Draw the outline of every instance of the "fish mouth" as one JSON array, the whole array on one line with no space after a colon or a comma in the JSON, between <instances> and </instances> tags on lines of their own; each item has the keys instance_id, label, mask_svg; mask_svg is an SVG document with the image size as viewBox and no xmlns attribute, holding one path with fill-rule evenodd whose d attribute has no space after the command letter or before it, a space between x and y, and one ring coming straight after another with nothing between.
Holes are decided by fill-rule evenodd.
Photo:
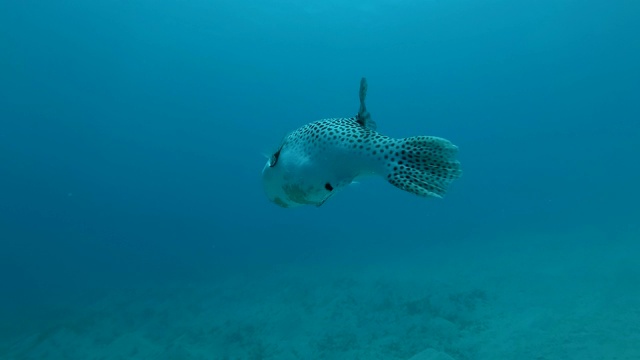
<instances>
[{"instance_id":1,"label":"fish mouth","mask_svg":"<svg viewBox=\"0 0 640 360\"><path fill-rule=\"evenodd\" d=\"M304 205L294 201L289 198L285 195L279 196L269 196L269 194L267 194L268 199L273 203L283 208L289 208L298 207Z\"/></svg>"},{"instance_id":2,"label":"fish mouth","mask_svg":"<svg viewBox=\"0 0 640 360\"><path fill-rule=\"evenodd\" d=\"M318 203L315 201L309 200L309 191L302 186L297 184L289 184L282 187L289 200L297 204L302 205L315 205Z\"/></svg>"},{"instance_id":3,"label":"fish mouth","mask_svg":"<svg viewBox=\"0 0 640 360\"><path fill-rule=\"evenodd\" d=\"M281 198L277 197L273 199L270 200L274 203L279 206L283 208L287 208L291 207L288 203L282 200Z\"/></svg>"},{"instance_id":4,"label":"fish mouth","mask_svg":"<svg viewBox=\"0 0 640 360\"><path fill-rule=\"evenodd\" d=\"M289 208L299 206L301 205L292 200L282 185L285 182L281 173L268 165L268 161L262 172L263 188L265 195L270 201L283 208Z\"/></svg>"},{"instance_id":5,"label":"fish mouth","mask_svg":"<svg viewBox=\"0 0 640 360\"><path fill-rule=\"evenodd\" d=\"M327 189L326 185L322 187L313 186L302 181L292 179L287 173L278 168L270 167L268 162L262 170L263 189L266 195L269 200L279 206L285 208L291 208L306 205L311 205L320 206L333 195L334 192Z\"/></svg>"},{"instance_id":6,"label":"fish mouth","mask_svg":"<svg viewBox=\"0 0 640 360\"><path fill-rule=\"evenodd\" d=\"M328 197L324 198L320 201L314 201L310 195L310 193L302 186L295 184L291 184L279 185L265 182L264 186L265 192L269 200L279 206L285 208L291 208L306 205L312 205L321 206Z\"/></svg>"}]
</instances>

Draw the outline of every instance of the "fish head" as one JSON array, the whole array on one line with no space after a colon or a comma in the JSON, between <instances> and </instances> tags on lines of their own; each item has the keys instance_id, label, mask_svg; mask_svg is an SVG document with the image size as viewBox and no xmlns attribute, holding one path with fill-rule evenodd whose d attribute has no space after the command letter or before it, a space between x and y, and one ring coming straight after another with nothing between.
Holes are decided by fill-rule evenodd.
<instances>
[{"instance_id":1,"label":"fish head","mask_svg":"<svg viewBox=\"0 0 640 360\"><path fill-rule=\"evenodd\" d=\"M316 170L313 163L293 151L287 151L286 147L282 147L270 156L262 171L263 187L266 195L270 201L282 207L288 208L306 205L311 205L320 206L329 198L334 194L334 189L330 184L325 181L321 181L315 174Z\"/></svg>"}]
</instances>

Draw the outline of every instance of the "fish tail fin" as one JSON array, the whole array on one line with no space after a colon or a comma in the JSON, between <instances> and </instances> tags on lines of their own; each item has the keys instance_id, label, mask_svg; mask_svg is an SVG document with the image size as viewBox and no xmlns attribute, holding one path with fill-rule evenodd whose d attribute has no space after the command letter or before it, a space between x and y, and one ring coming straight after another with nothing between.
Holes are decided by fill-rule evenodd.
<instances>
[{"instance_id":1,"label":"fish tail fin","mask_svg":"<svg viewBox=\"0 0 640 360\"><path fill-rule=\"evenodd\" d=\"M450 183L461 176L462 172L460 163L456 158L458 148L448 140L438 137L422 136L400 139L395 141L394 148L385 160L387 172L386 177L389 183L401 189L423 197L435 197L440 198L444 196Z\"/></svg>"}]
</instances>

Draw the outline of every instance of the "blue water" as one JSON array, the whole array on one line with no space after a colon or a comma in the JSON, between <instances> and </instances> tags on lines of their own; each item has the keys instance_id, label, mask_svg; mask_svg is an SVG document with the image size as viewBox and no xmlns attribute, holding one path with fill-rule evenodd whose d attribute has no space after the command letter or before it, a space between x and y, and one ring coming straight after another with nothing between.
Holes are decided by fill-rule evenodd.
<instances>
[{"instance_id":1,"label":"blue water","mask_svg":"<svg viewBox=\"0 0 640 360\"><path fill-rule=\"evenodd\" d=\"M48 2L27 0L0 2L0 359L411 359L580 359L597 358L640 359L640 292L636 276L640 276L640 165L637 159L640 137L640 3L636 1L503 0L407 1L169 0ZM283 135L313 120L356 115L360 76L369 78L368 108L381 133L396 137L431 135L447 138L458 146L464 173L443 200L426 200L401 191L379 179L362 181L319 207L283 209L269 202L262 191L261 169Z\"/></svg>"}]
</instances>

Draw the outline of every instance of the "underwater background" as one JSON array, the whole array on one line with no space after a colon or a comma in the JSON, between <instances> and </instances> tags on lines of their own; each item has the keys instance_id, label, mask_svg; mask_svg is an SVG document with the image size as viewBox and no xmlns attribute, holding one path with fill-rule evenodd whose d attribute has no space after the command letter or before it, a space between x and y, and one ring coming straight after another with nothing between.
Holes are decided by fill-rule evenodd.
<instances>
[{"instance_id":1,"label":"underwater background","mask_svg":"<svg viewBox=\"0 0 640 360\"><path fill-rule=\"evenodd\" d=\"M345 1L147 0L0 1L0 359L548 359L640 359L640 69L640 2L631 0L594 1L552 0L403 0ZM464 173L444 199L424 199L396 189L380 178L363 180L319 207L283 209L268 201L262 189L261 170L285 134L309 122L328 117L354 116L358 109L358 84L363 75L369 80L368 107L381 133L395 137L430 135L447 138L457 145Z\"/></svg>"}]
</instances>

